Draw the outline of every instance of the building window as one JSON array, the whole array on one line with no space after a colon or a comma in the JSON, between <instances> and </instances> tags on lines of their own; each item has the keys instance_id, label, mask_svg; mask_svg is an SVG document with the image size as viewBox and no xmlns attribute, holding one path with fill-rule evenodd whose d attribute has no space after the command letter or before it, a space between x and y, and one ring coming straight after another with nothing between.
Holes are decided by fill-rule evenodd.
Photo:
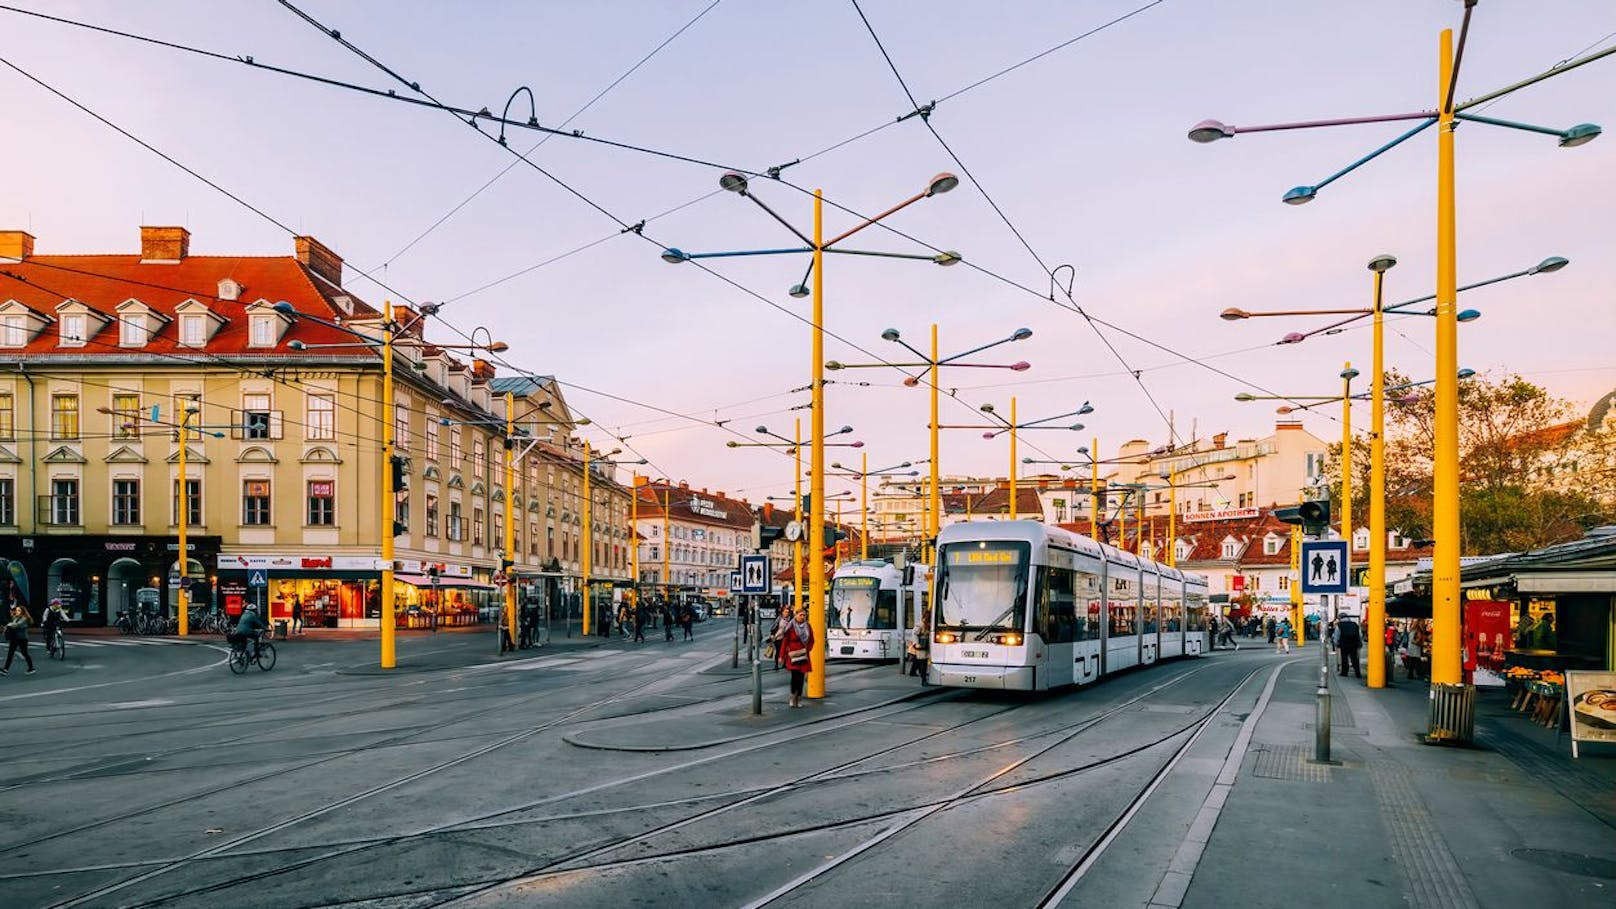
<instances>
[{"instance_id":1,"label":"building window","mask_svg":"<svg viewBox=\"0 0 1616 909\"><path fill-rule=\"evenodd\" d=\"M132 393L115 393L112 398L112 410L113 438L130 439L138 438L140 434L140 395Z\"/></svg>"},{"instance_id":2,"label":"building window","mask_svg":"<svg viewBox=\"0 0 1616 909\"><path fill-rule=\"evenodd\" d=\"M495 509L492 515L492 527L491 544L503 548L504 544L504 530L505 526L502 511ZM507 551L504 556L509 560L514 557ZM520 548L513 543L512 550Z\"/></svg>"},{"instance_id":3,"label":"building window","mask_svg":"<svg viewBox=\"0 0 1616 909\"><path fill-rule=\"evenodd\" d=\"M395 444L399 449L408 448L410 441L410 410L408 402L396 404L395 409L395 417L394 438Z\"/></svg>"},{"instance_id":4,"label":"building window","mask_svg":"<svg viewBox=\"0 0 1616 909\"><path fill-rule=\"evenodd\" d=\"M1269 556L1276 555L1280 552L1281 546L1281 539L1275 535L1270 535L1264 538L1264 554Z\"/></svg>"},{"instance_id":5,"label":"building window","mask_svg":"<svg viewBox=\"0 0 1616 909\"><path fill-rule=\"evenodd\" d=\"M1356 550L1363 551L1369 549L1369 532L1365 529L1359 529L1352 534L1352 548Z\"/></svg>"},{"instance_id":6,"label":"building window","mask_svg":"<svg viewBox=\"0 0 1616 909\"><path fill-rule=\"evenodd\" d=\"M62 316L60 328L60 338L62 346L83 346L86 340L87 316L81 313L69 313Z\"/></svg>"},{"instance_id":7,"label":"building window","mask_svg":"<svg viewBox=\"0 0 1616 909\"><path fill-rule=\"evenodd\" d=\"M429 415L425 427L425 459L436 461L439 456L439 423Z\"/></svg>"},{"instance_id":8,"label":"building window","mask_svg":"<svg viewBox=\"0 0 1616 909\"><path fill-rule=\"evenodd\" d=\"M15 510L15 479L10 477L0 478L0 526L12 526L16 525Z\"/></svg>"},{"instance_id":9,"label":"building window","mask_svg":"<svg viewBox=\"0 0 1616 909\"><path fill-rule=\"evenodd\" d=\"M326 479L324 480L310 480L307 484L307 522L308 526L327 527L335 526L335 510L334 481Z\"/></svg>"},{"instance_id":10,"label":"building window","mask_svg":"<svg viewBox=\"0 0 1616 909\"><path fill-rule=\"evenodd\" d=\"M309 394L306 399L307 410L306 423L307 439L313 441L335 441L335 416L336 404L334 395L318 394Z\"/></svg>"},{"instance_id":11,"label":"building window","mask_svg":"<svg viewBox=\"0 0 1616 909\"><path fill-rule=\"evenodd\" d=\"M447 536L450 542L461 542L464 538L461 502L450 502L447 529Z\"/></svg>"},{"instance_id":12,"label":"building window","mask_svg":"<svg viewBox=\"0 0 1616 909\"><path fill-rule=\"evenodd\" d=\"M271 526L271 485L269 480L246 480L243 484L243 524L247 526Z\"/></svg>"},{"instance_id":13,"label":"building window","mask_svg":"<svg viewBox=\"0 0 1616 909\"><path fill-rule=\"evenodd\" d=\"M485 454L485 443L481 437L476 437L473 442L473 464L472 468L475 477L480 479L484 478Z\"/></svg>"},{"instance_id":14,"label":"building window","mask_svg":"<svg viewBox=\"0 0 1616 909\"><path fill-rule=\"evenodd\" d=\"M538 531L538 527L536 523L530 523L528 534L528 552L530 556L538 557L538 542L539 536Z\"/></svg>"},{"instance_id":15,"label":"building window","mask_svg":"<svg viewBox=\"0 0 1616 909\"><path fill-rule=\"evenodd\" d=\"M1290 578L1288 574L1283 574L1278 577L1278 589L1281 591L1285 591L1289 590L1290 582Z\"/></svg>"},{"instance_id":16,"label":"building window","mask_svg":"<svg viewBox=\"0 0 1616 909\"><path fill-rule=\"evenodd\" d=\"M120 320L120 346L144 346L149 336L147 329L147 316L143 314L123 315Z\"/></svg>"},{"instance_id":17,"label":"building window","mask_svg":"<svg viewBox=\"0 0 1616 909\"><path fill-rule=\"evenodd\" d=\"M203 524L202 496L202 485L200 479L188 479L185 481L187 504L186 521L188 525L198 526ZM173 521L177 523L179 514L179 482L176 478L173 485L171 504L171 513Z\"/></svg>"},{"instance_id":18,"label":"building window","mask_svg":"<svg viewBox=\"0 0 1616 909\"><path fill-rule=\"evenodd\" d=\"M409 524L409 500L408 493L400 493L395 502L394 517L396 536L402 536L408 532Z\"/></svg>"},{"instance_id":19,"label":"building window","mask_svg":"<svg viewBox=\"0 0 1616 909\"><path fill-rule=\"evenodd\" d=\"M450 459L451 465L458 465L463 457L461 434L460 429L451 429L450 436Z\"/></svg>"},{"instance_id":20,"label":"building window","mask_svg":"<svg viewBox=\"0 0 1616 909\"><path fill-rule=\"evenodd\" d=\"M23 347L27 341L27 331L26 316L21 314L8 314L0 318L0 346L11 347Z\"/></svg>"},{"instance_id":21,"label":"building window","mask_svg":"<svg viewBox=\"0 0 1616 909\"><path fill-rule=\"evenodd\" d=\"M1310 479L1324 476L1325 456L1323 452L1310 452L1305 454L1305 476Z\"/></svg>"},{"instance_id":22,"label":"building window","mask_svg":"<svg viewBox=\"0 0 1616 909\"><path fill-rule=\"evenodd\" d=\"M484 545L485 512L482 507L474 507L473 511L472 530L472 542L474 546L480 546Z\"/></svg>"},{"instance_id":23,"label":"building window","mask_svg":"<svg viewBox=\"0 0 1616 909\"><path fill-rule=\"evenodd\" d=\"M274 325L275 317L268 315L255 315L249 319L250 333L249 347L273 347L276 342L276 333Z\"/></svg>"},{"instance_id":24,"label":"building window","mask_svg":"<svg viewBox=\"0 0 1616 909\"><path fill-rule=\"evenodd\" d=\"M15 427L14 398L11 393L0 394L0 440L11 440L15 438Z\"/></svg>"},{"instance_id":25,"label":"building window","mask_svg":"<svg viewBox=\"0 0 1616 909\"><path fill-rule=\"evenodd\" d=\"M550 558L556 558L556 549L555 530L554 526L547 526L547 553Z\"/></svg>"},{"instance_id":26,"label":"building window","mask_svg":"<svg viewBox=\"0 0 1616 909\"><path fill-rule=\"evenodd\" d=\"M436 495L428 494L425 497L425 518L426 522L425 533L426 537L438 537L438 499Z\"/></svg>"},{"instance_id":27,"label":"building window","mask_svg":"<svg viewBox=\"0 0 1616 909\"><path fill-rule=\"evenodd\" d=\"M141 524L139 479L114 479L113 484L112 521L113 525L128 526Z\"/></svg>"},{"instance_id":28,"label":"building window","mask_svg":"<svg viewBox=\"0 0 1616 909\"><path fill-rule=\"evenodd\" d=\"M272 418L270 394L244 394L240 429L240 437L249 440L268 440L279 434L272 431Z\"/></svg>"},{"instance_id":29,"label":"building window","mask_svg":"<svg viewBox=\"0 0 1616 909\"><path fill-rule=\"evenodd\" d=\"M52 480L50 502L50 523L57 525L78 525L80 521L80 513L79 480L75 478Z\"/></svg>"},{"instance_id":30,"label":"building window","mask_svg":"<svg viewBox=\"0 0 1616 909\"><path fill-rule=\"evenodd\" d=\"M1224 559L1235 559L1238 555L1240 545L1238 541L1231 539L1223 541L1221 549L1221 557Z\"/></svg>"},{"instance_id":31,"label":"building window","mask_svg":"<svg viewBox=\"0 0 1616 909\"><path fill-rule=\"evenodd\" d=\"M1394 531L1390 536L1390 548L1395 549L1404 549L1409 548L1410 540L1399 533Z\"/></svg>"},{"instance_id":32,"label":"building window","mask_svg":"<svg viewBox=\"0 0 1616 909\"><path fill-rule=\"evenodd\" d=\"M52 396L51 439L56 440L76 440L80 437L79 418L79 396L75 394L58 394Z\"/></svg>"},{"instance_id":33,"label":"building window","mask_svg":"<svg viewBox=\"0 0 1616 909\"><path fill-rule=\"evenodd\" d=\"M180 343L185 346L194 347L205 346L206 338L205 321L203 316L186 314L180 317Z\"/></svg>"}]
</instances>

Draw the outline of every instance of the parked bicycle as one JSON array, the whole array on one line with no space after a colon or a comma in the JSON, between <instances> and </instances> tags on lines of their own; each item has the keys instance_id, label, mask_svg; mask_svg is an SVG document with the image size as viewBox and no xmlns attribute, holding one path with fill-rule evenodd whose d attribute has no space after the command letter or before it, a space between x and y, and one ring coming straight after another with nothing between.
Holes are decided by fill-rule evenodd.
<instances>
[{"instance_id":1,"label":"parked bicycle","mask_svg":"<svg viewBox=\"0 0 1616 909\"><path fill-rule=\"evenodd\" d=\"M261 670L267 672L275 667L277 656L274 645L265 639L254 640L244 636L232 633L228 635L231 646L229 661L230 670L235 674L244 674L250 664L256 663Z\"/></svg>"}]
</instances>

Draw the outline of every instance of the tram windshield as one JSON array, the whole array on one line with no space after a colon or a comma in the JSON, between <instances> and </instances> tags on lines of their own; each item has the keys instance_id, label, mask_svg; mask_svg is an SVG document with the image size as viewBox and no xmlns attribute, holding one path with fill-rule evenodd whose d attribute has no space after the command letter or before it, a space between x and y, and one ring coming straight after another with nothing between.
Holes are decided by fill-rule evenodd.
<instances>
[{"instance_id":1,"label":"tram windshield","mask_svg":"<svg viewBox=\"0 0 1616 909\"><path fill-rule=\"evenodd\" d=\"M846 629L893 629L897 627L897 603L896 590L881 590L878 577L847 576L833 579L827 619L828 627Z\"/></svg>"},{"instance_id":2,"label":"tram windshield","mask_svg":"<svg viewBox=\"0 0 1616 909\"><path fill-rule=\"evenodd\" d=\"M1024 626L1028 581L1029 545L1025 543L979 541L947 544L942 547L941 570L938 582L937 629L952 628L967 631L1005 630L1020 631Z\"/></svg>"}]
</instances>

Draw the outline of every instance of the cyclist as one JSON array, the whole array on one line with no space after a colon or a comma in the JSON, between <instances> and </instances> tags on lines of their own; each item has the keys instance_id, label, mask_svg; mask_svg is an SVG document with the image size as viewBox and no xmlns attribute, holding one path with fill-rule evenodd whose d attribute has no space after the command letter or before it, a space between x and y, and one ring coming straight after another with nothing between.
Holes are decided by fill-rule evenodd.
<instances>
[{"instance_id":1,"label":"cyclist","mask_svg":"<svg viewBox=\"0 0 1616 909\"><path fill-rule=\"evenodd\" d=\"M57 646L58 635L63 634L63 627L68 620L68 616L63 608L59 599L52 599L44 613L41 623L44 637L48 652L54 656Z\"/></svg>"},{"instance_id":2,"label":"cyclist","mask_svg":"<svg viewBox=\"0 0 1616 909\"><path fill-rule=\"evenodd\" d=\"M252 645L252 656L255 660L258 655L258 645L262 632L268 630L268 625L258 613L255 605L247 605L232 635L228 638L232 646L245 649L246 644L250 641Z\"/></svg>"}]
</instances>

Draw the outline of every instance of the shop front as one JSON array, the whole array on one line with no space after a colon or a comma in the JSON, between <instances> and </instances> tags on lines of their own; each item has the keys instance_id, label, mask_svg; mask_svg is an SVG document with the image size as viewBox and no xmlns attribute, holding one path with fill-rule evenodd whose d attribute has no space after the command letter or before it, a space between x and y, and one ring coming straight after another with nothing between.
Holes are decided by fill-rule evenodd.
<instances>
[{"instance_id":1,"label":"shop front","mask_svg":"<svg viewBox=\"0 0 1616 909\"><path fill-rule=\"evenodd\" d=\"M23 603L37 620L51 599L60 599L72 622L87 627L113 624L119 612L133 610L138 600L152 603L172 616L178 604L179 579L178 538L170 536L12 536L0 536L0 561L6 568L0 581L5 599ZM191 600L195 608L207 608L216 600L216 578L205 567L215 561L221 542L218 536L189 535L187 576L193 580Z\"/></svg>"},{"instance_id":2,"label":"shop front","mask_svg":"<svg viewBox=\"0 0 1616 909\"><path fill-rule=\"evenodd\" d=\"M300 604L304 630L380 627L379 560L372 556L226 555L218 557L219 600L226 613L236 617L248 603L260 607L270 621L291 621L295 607Z\"/></svg>"},{"instance_id":3,"label":"shop front","mask_svg":"<svg viewBox=\"0 0 1616 909\"><path fill-rule=\"evenodd\" d=\"M394 577L396 623L398 628L430 628L462 626L498 621L503 598L498 594L489 570L465 564L405 560L399 562Z\"/></svg>"}]
</instances>

